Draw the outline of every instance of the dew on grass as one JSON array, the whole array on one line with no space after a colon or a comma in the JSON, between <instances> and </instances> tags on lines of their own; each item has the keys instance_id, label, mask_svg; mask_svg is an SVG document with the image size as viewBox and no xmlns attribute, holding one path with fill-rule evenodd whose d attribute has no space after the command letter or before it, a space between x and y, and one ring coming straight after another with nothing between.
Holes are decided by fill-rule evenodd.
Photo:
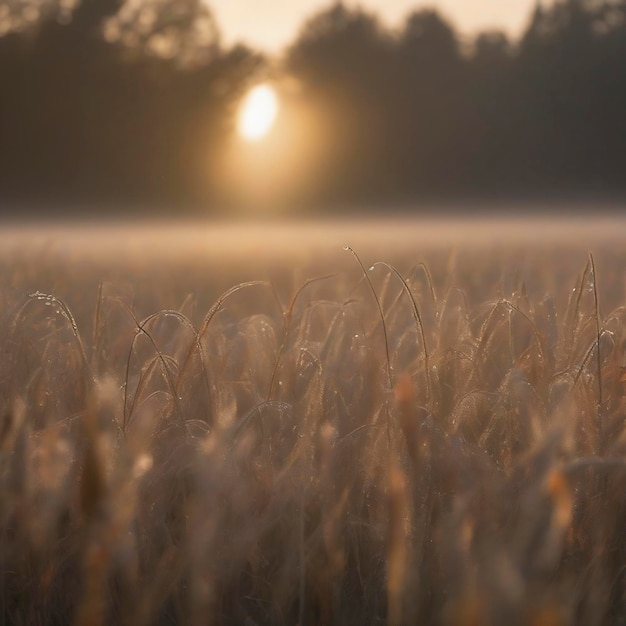
<instances>
[{"instance_id":1,"label":"dew on grass","mask_svg":"<svg viewBox=\"0 0 626 626\"><path fill-rule=\"evenodd\" d=\"M81 369L62 369L68 391L58 394L53 362L64 368L76 352L62 332L51 336L47 310L27 310L5 344L7 397L25 396L24 427L2 426L0 449L11 451L0 477L3 494L0 534L15 537L3 553L3 567L11 572L10 601L24 605L23 622L35 623L52 608L61 624L75 619L81 591L68 600L67 590L85 589L94 607L127 621L194 623L211 609L219 622L297 620L335 622L355 614L357 623L388 623L390 548L406 554L406 577L401 581L398 623L413 623L418 615L456 617L468 592L478 590L485 615L515 619L532 613L538 583L553 602L582 595L589 599L588 615L617 615L612 586L621 576L619 559L605 559L602 576L588 576L600 554L613 554L622 541L622 473L602 467L603 455L619 461L625 455L623 438L618 432L624 406L617 385L626 350L621 312L600 336L600 371L595 360L597 335L584 320L591 309L588 296L581 297L582 323L547 338L553 327L531 315L515 333L495 319L489 336L480 335L485 313L499 297L494 270L498 262L487 254L482 265L475 255L452 278L445 265L431 268L433 290L426 284L411 289L423 321L425 341L415 331L410 301L392 281L373 287L383 304L390 359L389 373L381 337L381 317L373 299L357 293L355 272L347 271L321 290L302 293L284 334L283 310L243 290L215 315L200 342L191 327L154 321L151 330L155 345L127 356L137 321L185 300L182 287L153 277L148 297L104 301L94 324L94 302L63 293L77 279L53 277L80 328L90 328L87 351L98 381L110 380L111 393L97 393ZM563 489L577 508L563 539L555 536L553 505L544 488L546 474L592 457L594 464L581 472L568 474ZM61 481L35 481L34 459L44 467L49 440L67 440L70 452ZM549 288L537 283L527 297L532 311L547 293L555 295L554 311L563 320L570 282L548 280L560 259L542 265ZM394 370L412 380L411 402L397 403L384 378ZM594 391L599 371L607 393L603 407L607 442L600 442ZM521 594L498 594L503 563L522 578ZM390 461L400 467L408 489L399 495L390 490ZM48 546L38 551L42 525L31 513L49 514ZM23 589L32 589L33 575L50 587L23 604ZM545 546L559 550L558 566L544 568ZM64 304L37 291L46 305L65 315ZM451 283L467 294L467 300L443 297ZM97 503L89 520L81 512L81 499ZM201 299L206 288L206 264L195 289ZM476 546L462 539L468 528L477 533ZM428 581L428 592L415 594L415 581ZM407 268L423 250L413 245ZM93 577L77 586L77 571ZM403 351L410 342L416 346L408 359ZM445 333L440 313L447 301ZM213 302L195 311L199 320ZM422 405L432 417L420 420ZM616 302L624 292L607 293ZM429 345L428 360L419 347ZM514 331L517 317L509 310Z\"/></svg>"}]
</instances>

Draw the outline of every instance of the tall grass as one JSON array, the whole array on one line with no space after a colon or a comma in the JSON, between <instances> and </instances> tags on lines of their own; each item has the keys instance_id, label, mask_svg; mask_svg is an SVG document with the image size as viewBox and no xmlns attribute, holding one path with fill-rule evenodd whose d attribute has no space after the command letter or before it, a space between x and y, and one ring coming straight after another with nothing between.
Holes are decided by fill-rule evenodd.
<instances>
[{"instance_id":1,"label":"tall grass","mask_svg":"<svg viewBox=\"0 0 626 626\"><path fill-rule=\"evenodd\" d=\"M475 269L449 265L436 281L423 263L404 273L384 262L367 269L358 258L354 270L298 283L286 297L270 282L241 283L221 295L202 319L187 297L178 311L166 308L142 317L124 286L105 284L98 291L87 333L61 298L40 292L3 294L0 455L0 622L18 625L49 624L393 624L623 624L626 620L626 438L624 434L626 307L602 315L602 292L591 256L567 301L546 289L497 272L475 290Z\"/></svg>"}]
</instances>

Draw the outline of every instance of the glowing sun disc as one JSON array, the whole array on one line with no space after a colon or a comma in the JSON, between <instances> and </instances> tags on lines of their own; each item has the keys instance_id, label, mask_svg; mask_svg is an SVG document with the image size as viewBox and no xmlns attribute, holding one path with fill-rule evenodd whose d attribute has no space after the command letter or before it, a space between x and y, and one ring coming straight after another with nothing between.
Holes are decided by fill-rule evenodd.
<instances>
[{"instance_id":1,"label":"glowing sun disc","mask_svg":"<svg viewBox=\"0 0 626 626\"><path fill-rule=\"evenodd\" d=\"M274 90L267 85L259 85L251 90L243 101L240 111L238 121L238 132L245 139L249 141L258 141L268 134L275 122L278 112L278 99Z\"/></svg>"}]
</instances>

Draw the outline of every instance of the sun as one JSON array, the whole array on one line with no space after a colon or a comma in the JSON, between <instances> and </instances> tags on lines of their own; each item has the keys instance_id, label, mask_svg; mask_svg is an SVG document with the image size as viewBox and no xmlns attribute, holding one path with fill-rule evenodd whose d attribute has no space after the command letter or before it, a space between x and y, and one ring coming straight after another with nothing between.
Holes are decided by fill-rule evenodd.
<instances>
[{"instance_id":1,"label":"sun","mask_svg":"<svg viewBox=\"0 0 626 626\"><path fill-rule=\"evenodd\" d=\"M266 136L272 128L278 115L279 105L277 94L273 88L268 85L264 84L255 87L248 92L241 105L239 113L237 126L240 136L247 141L254 142L258 141Z\"/></svg>"}]
</instances>

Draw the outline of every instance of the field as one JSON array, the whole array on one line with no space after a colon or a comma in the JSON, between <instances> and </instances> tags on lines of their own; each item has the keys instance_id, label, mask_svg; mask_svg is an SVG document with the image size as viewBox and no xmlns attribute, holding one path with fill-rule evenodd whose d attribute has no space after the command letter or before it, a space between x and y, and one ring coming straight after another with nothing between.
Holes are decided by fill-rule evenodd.
<instances>
[{"instance_id":1,"label":"field","mask_svg":"<svg viewBox=\"0 0 626 626\"><path fill-rule=\"evenodd\" d=\"M0 621L8 625L290 625L294 624L607 625L626 623L626 256L624 219L583 220L349 223L280 226L164 225L5 226L0 235Z\"/></svg>"}]
</instances>

